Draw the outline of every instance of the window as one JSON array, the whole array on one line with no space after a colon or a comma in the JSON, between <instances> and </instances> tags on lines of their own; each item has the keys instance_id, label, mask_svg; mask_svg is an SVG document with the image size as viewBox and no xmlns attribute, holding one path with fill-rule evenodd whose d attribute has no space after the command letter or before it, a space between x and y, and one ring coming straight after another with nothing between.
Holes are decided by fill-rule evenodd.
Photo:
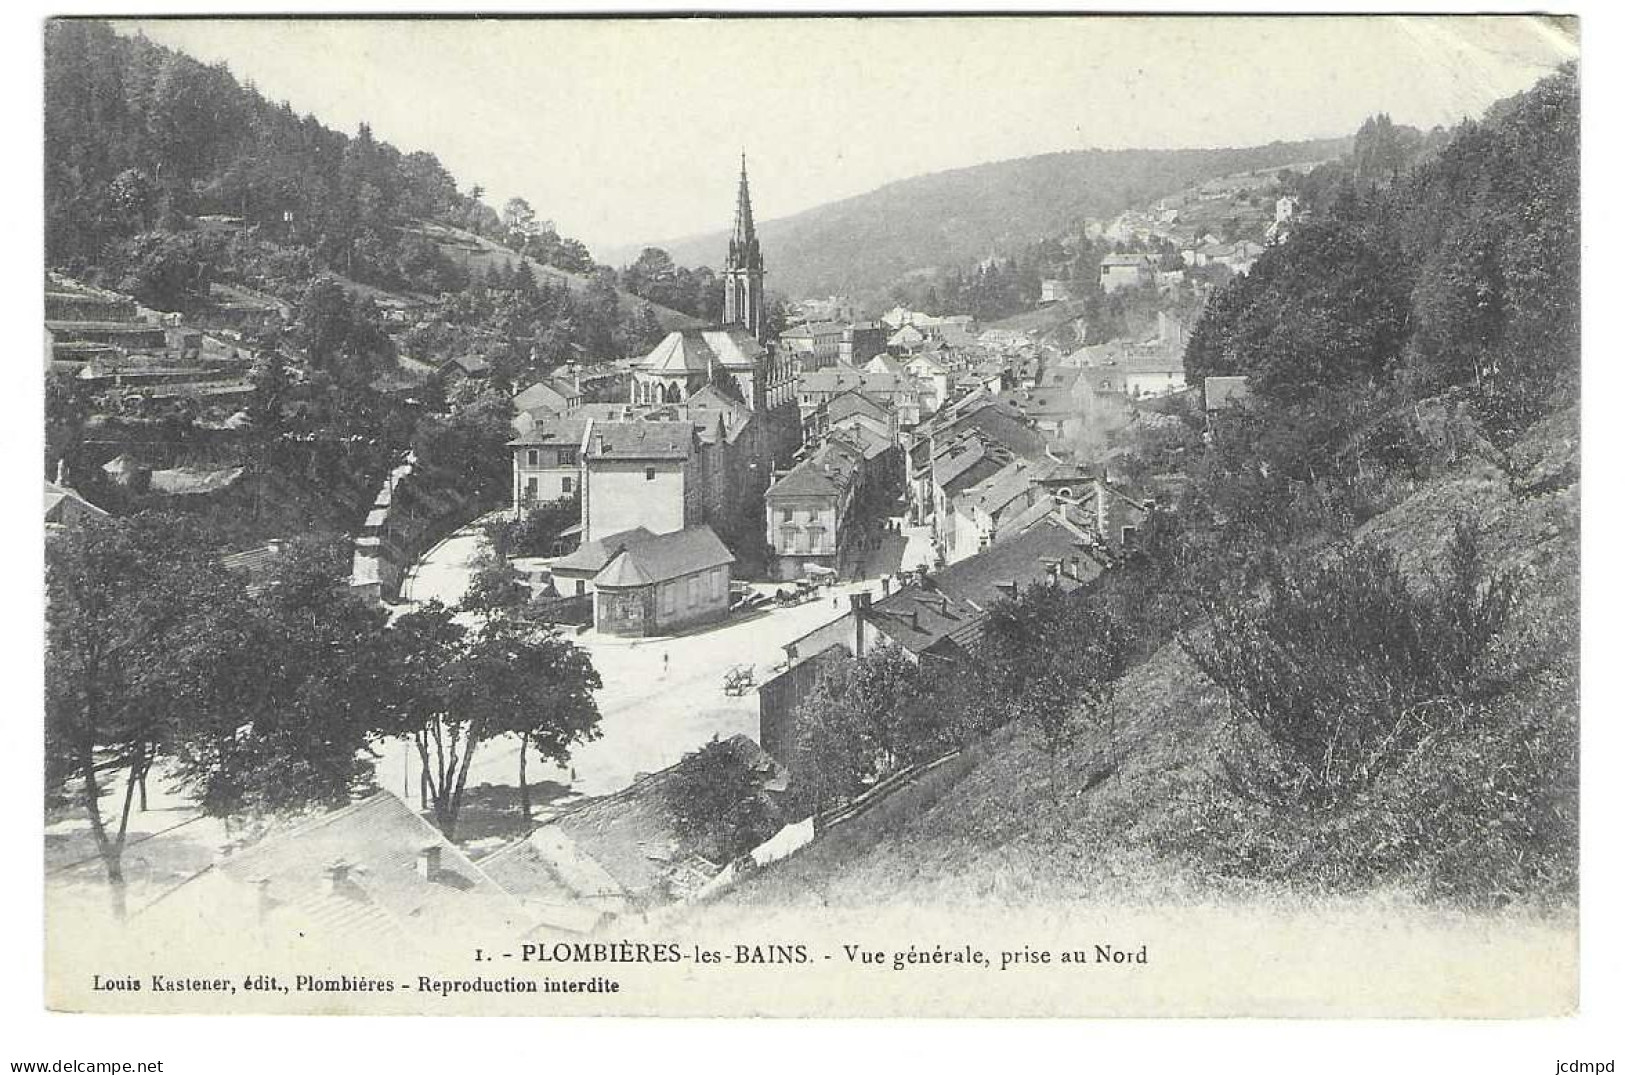
<instances>
[{"instance_id":1,"label":"window","mask_svg":"<svg viewBox=\"0 0 1625 1075\"><path fill-rule=\"evenodd\" d=\"M538 496L539 490L539 480L535 477L527 477L525 484L525 488L524 499L527 504L535 502Z\"/></svg>"},{"instance_id":2,"label":"window","mask_svg":"<svg viewBox=\"0 0 1625 1075\"><path fill-rule=\"evenodd\" d=\"M644 473L644 477L646 481L654 481L656 472L654 467L646 467Z\"/></svg>"},{"instance_id":3,"label":"window","mask_svg":"<svg viewBox=\"0 0 1625 1075\"><path fill-rule=\"evenodd\" d=\"M529 449L526 453L526 465L530 467L536 467L540 465L540 451L537 449Z\"/></svg>"},{"instance_id":4,"label":"window","mask_svg":"<svg viewBox=\"0 0 1625 1075\"><path fill-rule=\"evenodd\" d=\"M559 448L557 454L558 466L573 466L577 464L578 460L578 449L571 447L569 448Z\"/></svg>"},{"instance_id":5,"label":"window","mask_svg":"<svg viewBox=\"0 0 1625 1075\"><path fill-rule=\"evenodd\" d=\"M572 494L573 489L573 482L571 477L566 476L561 479L561 492L566 495Z\"/></svg>"},{"instance_id":6,"label":"window","mask_svg":"<svg viewBox=\"0 0 1625 1075\"><path fill-rule=\"evenodd\" d=\"M790 508L781 509L781 521L785 523L791 523L794 519L794 510Z\"/></svg>"},{"instance_id":7,"label":"window","mask_svg":"<svg viewBox=\"0 0 1625 1075\"><path fill-rule=\"evenodd\" d=\"M1133 546L1137 531L1136 527L1126 526L1121 529L1121 543L1125 548Z\"/></svg>"},{"instance_id":8,"label":"window","mask_svg":"<svg viewBox=\"0 0 1625 1075\"><path fill-rule=\"evenodd\" d=\"M661 600L662 612L671 613L675 611L676 603L676 583L669 583L661 587Z\"/></svg>"},{"instance_id":9,"label":"window","mask_svg":"<svg viewBox=\"0 0 1625 1075\"><path fill-rule=\"evenodd\" d=\"M711 569L710 576L710 594L713 599L722 598L724 589L723 580L724 573L721 567Z\"/></svg>"}]
</instances>

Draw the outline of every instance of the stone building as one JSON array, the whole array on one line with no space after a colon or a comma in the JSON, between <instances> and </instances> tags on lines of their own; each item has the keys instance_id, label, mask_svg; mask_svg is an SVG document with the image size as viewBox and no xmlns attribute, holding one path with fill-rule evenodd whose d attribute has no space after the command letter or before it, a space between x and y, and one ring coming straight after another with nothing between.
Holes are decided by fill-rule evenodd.
<instances>
[{"instance_id":1,"label":"stone building","mask_svg":"<svg viewBox=\"0 0 1625 1075\"><path fill-rule=\"evenodd\" d=\"M702 525L649 538L622 547L592 579L595 628L601 633L625 636L650 636L670 634L678 630L725 618L729 610L731 572L734 556L710 528Z\"/></svg>"}]
</instances>

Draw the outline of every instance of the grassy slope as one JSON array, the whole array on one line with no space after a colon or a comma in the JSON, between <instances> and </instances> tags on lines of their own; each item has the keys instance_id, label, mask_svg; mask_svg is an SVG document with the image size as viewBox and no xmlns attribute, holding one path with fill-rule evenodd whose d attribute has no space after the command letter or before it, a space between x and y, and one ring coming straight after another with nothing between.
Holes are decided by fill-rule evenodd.
<instances>
[{"instance_id":1,"label":"grassy slope","mask_svg":"<svg viewBox=\"0 0 1625 1075\"><path fill-rule=\"evenodd\" d=\"M420 233L435 241L448 256L471 272L484 273L489 267L510 264L516 267L522 259L528 263L538 283L565 284L575 295L584 292L592 281L589 276L569 272L520 255L490 240L472 233L442 225L421 224L418 229ZM623 289L616 289L623 307L630 308L647 305L651 308L662 327L669 330L699 326L699 320L681 312L648 302Z\"/></svg>"},{"instance_id":2,"label":"grassy slope","mask_svg":"<svg viewBox=\"0 0 1625 1075\"><path fill-rule=\"evenodd\" d=\"M738 888L725 903L786 907L954 906L977 902L1036 907L1057 901L1186 903L1256 893L1260 883L1218 880L1195 856L1168 848L1201 846L1191 831L1195 814L1185 804L1212 793L1225 717L1225 698L1195 670L1177 644L1169 644L1121 681L1116 712L1115 745L1101 734L1059 760L1059 796L1051 794L1049 759L1021 728L1007 729L981 750L973 768L956 786L930 789L917 812L869 815ZM1578 616L1578 408L1548 418L1504 457L1483 445L1363 527L1363 535L1392 544L1411 566L1435 563L1457 513L1476 514L1485 526L1488 555L1497 566L1526 573L1516 628L1521 643L1536 647L1552 636L1552 618ZM1561 679L1555 686L1537 682L1523 700L1530 705L1572 705L1575 697Z\"/></svg>"}]
</instances>

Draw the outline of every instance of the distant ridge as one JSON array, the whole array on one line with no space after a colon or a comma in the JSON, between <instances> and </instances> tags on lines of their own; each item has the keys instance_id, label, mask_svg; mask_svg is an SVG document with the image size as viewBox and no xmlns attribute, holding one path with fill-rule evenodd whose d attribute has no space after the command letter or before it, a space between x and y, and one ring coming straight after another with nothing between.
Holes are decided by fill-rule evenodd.
<instances>
[{"instance_id":1,"label":"distant ridge","mask_svg":"<svg viewBox=\"0 0 1625 1075\"><path fill-rule=\"evenodd\" d=\"M1018 246L1076 228L1085 217L1106 218L1220 175L1330 159L1348 150L1350 138L1271 143L1251 148L1159 150L1085 150L1046 154L928 174L887 184L874 191L757 224L768 269L768 286L793 298L845 294L861 302L875 297L897 279L912 272L950 266L967 266L992 252L1011 253ZM679 264L721 266L728 233L719 231L687 238L648 242L602 252L600 260L617 266L632 261L642 247L655 245L668 251Z\"/></svg>"}]
</instances>

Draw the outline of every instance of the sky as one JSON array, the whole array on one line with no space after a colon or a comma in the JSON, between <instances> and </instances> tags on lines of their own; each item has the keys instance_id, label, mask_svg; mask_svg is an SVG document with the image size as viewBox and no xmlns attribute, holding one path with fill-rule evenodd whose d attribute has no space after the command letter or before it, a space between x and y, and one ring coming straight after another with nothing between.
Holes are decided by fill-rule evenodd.
<instances>
[{"instance_id":1,"label":"sky","mask_svg":"<svg viewBox=\"0 0 1625 1075\"><path fill-rule=\"evenodd\" d=\"M757 219L777 218L919 174L1003 159L1074 149L1238 146L1348 134L1376 111L1423 128L1478 115L1493 101L1525 88L1578 51L1566 27L1535 17L1173 17L532 20L147 20L115 23L210 63L223 62L266 95L349 133L362 121L400 149L433 151L465 189L479 183L494 207L515 195L602 257L607 250L723 229L730 226L740 151L748 153Z\"/></svg>"}]
</instances>

